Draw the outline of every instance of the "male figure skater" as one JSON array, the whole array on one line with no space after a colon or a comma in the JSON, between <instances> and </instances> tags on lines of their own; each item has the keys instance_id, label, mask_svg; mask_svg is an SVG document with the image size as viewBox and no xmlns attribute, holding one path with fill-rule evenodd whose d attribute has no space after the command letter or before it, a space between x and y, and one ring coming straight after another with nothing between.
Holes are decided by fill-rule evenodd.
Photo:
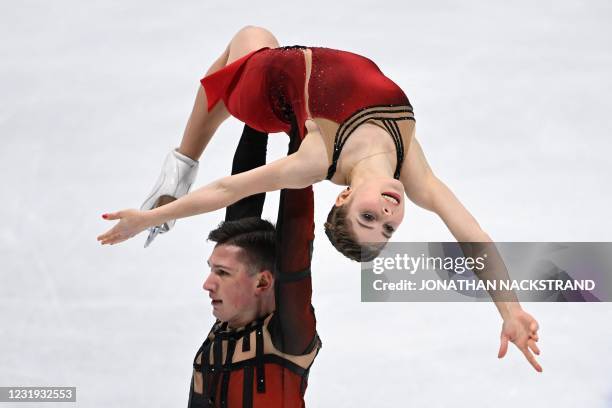
<instances>
[{"instance_id":1,"label":"male figure skater","mask_svg":"<svg viewBox=\"0 0 612 408\"><path fill-rule=\"evenodd\" d=\"M208 261L211 271L203 286L212 300L213 315L218 319L195 357L188 407L303 407L309 369L321 345L316 332L316 322L311 302L310 266L312 242L314 235L312 187L299 190L282 190L276 232L272 224L260 219L264 200L263 194L249 197L229 207L226 213L226 221L209 234L209 240L217 243ZM245 171L264 163L267 135L246 127L235 155L232 173ZM296 149L300 139L291 137L290 151Z\"/></svg>"}]
</instances>

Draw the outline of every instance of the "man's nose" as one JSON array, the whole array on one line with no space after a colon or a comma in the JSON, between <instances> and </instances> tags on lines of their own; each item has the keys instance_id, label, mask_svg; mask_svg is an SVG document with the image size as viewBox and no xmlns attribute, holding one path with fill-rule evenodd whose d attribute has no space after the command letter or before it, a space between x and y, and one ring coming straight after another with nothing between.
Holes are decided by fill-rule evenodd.
<instances>
[{"instance_id":1,"label":"man's nose","mask_svg":"<svg viewBox=\"0 0 612 408\"><path fill-rule=\"evenodd\" d=\"M392 211L386 206L383 206L383 213L386 215L392 215Z\"/></svg>"},{"instance_id":2,"label":"man's nose","mask_svg":"<svg viewBox=\"0 0 612 408\"><path fill-rule=\"evenodd\" d=\"M212 292L215 290L216 286L214 282L214 277L212 273L208 275L208 276L206 279L203 284L203 289L206 291Z\"/></svg>"}]
</instances>

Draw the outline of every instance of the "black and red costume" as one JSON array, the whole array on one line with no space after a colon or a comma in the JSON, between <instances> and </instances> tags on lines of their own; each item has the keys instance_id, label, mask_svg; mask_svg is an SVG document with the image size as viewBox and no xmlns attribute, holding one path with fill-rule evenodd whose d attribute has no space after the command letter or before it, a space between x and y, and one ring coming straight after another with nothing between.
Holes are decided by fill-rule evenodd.
<instances>
[{"instance_id":1,"label":"black and red costume","mask_svg":"<svg viewBox=\"0 0 612 408\"><path fill-rule=\"evenodd\" d=\"M239 329L230 329L226 323L217 321L205 341L196 354L190 392L189 407L222 407L235 408L258 407L303 407L309 369L321 345L316 330L316 322L311 300L312 291L310 273L312 243L314 238L313 203L312 187L299 190L282 190L277 223L277 256L275 272L275 311ZM238 173L264 164L267 136L246 126L235 155L232 173ZM260 217L263 207L263 195L255 195L245 199L227 208L226 221L251 216ZM299 147L300 138L293 134L290 143L290 153Z\"/></svg>"}]
</instances>

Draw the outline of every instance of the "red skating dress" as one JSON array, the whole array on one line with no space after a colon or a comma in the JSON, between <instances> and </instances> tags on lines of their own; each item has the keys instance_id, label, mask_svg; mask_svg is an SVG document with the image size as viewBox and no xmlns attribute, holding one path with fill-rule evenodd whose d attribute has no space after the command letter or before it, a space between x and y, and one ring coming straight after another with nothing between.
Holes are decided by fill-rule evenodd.
<instances>
[{"instance_id":1,"label":"red skating dress","mask_svg":"<svg viewBox=\"0 0 612 408\"><path fill-rule=\"evenodd\" d=\"M397 158L396 178L398 178L404 154L403 140L407 140L408 135L402 135L398 122L406 120L414 120L413 110L407 97L398 85L384 75L374 62L362 56L344 51L315 47L292 46L272 49L264 48L250 53L201 80L207 95L209 110L222 99L231 115L260 131L269 133L297 131L302 139L305 134L305 122L308 116L327 119L339 125L336 133L333 157L327 178L333 177L335 165L346 140L358 126L368 121L376 122L388 132L396 144ZM311 50L311 72L307 78L305 50Z\"/></svg>"}]
</instances>

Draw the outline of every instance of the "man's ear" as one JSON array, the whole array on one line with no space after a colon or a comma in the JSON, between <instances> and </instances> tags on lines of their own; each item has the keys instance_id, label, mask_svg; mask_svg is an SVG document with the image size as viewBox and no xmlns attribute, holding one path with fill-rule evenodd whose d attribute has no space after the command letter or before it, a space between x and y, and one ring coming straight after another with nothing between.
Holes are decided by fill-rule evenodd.
<instances>
[{"instance_id":1,"label":"man's ear","mask_svg":"<svg viewBox=\"0 0 612 408\"><path fill-rule=\"evenodd\" d=\"M338 196L336 200L335 205L339 207L345 204L349 198L352 192L352 190L348 186L346 189L342 190L342 191Z\"/></svg>"},{"instance_id":2,"label":"man's ear","mask_svg":"<svg viewBox=\"0 0 612 408\"><path fill-rule=\"evenodd\" d=\"M272 273L268 270L264 270L258 273L257 281L257 285L256 287L258 290L258 292L262 292L267 290L273 287L274 283L274 278Z\"/></svg>"}]
</instances>

